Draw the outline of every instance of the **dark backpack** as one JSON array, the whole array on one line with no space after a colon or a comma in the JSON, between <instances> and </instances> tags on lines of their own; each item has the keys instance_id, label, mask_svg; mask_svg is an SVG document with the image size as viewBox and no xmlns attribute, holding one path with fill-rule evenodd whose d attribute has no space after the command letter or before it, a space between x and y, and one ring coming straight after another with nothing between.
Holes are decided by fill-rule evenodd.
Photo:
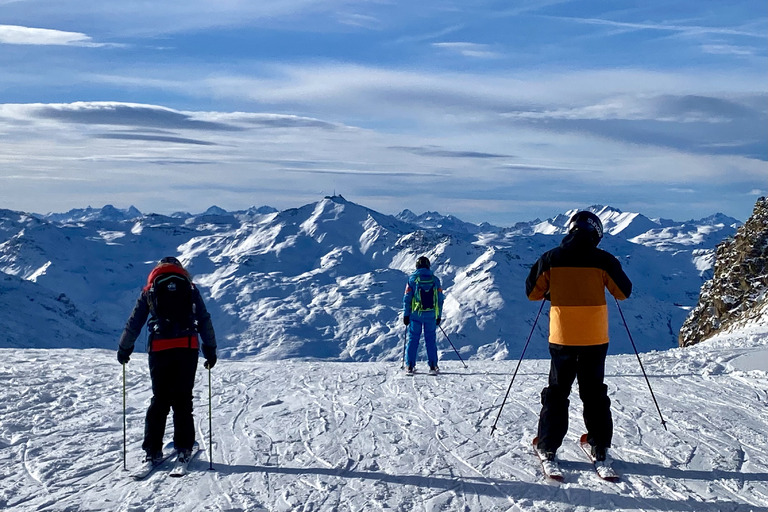
<instances>
[{"instance_id":1,"label":"dark backpack","mask_svg":"<svg viewBox=\"0 0 768 512\"><path fill-rule=\"evenodd\" d=\"M418 276L415 280L416 287L414 291L413 306L413 310L418 312L429 311L433 311L437 309L437 296L436 283L433 276L426 277Z\"/></svg>"},{"instance_id":2,"label":"dark backpack","mask_svg":"<svg viewBox=\"0 0 768 512\"><path fill-rule=\"evenodd\" d=\"M194 285L186 276L174 273L167 273L156 276L148 292L150 310L154 318L152 329L158 335L167 338L183 336L196 332L194 297Z\"/></svg>"}]
</instances>

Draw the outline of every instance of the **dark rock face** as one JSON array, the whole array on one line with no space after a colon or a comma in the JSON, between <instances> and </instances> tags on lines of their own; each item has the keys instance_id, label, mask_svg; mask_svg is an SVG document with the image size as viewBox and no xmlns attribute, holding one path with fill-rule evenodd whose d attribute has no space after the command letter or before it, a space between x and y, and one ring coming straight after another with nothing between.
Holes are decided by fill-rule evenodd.
<instances>
[{"instance_id":1,"label":"dark rock face","mask_svg":"<svg viewBox=\"0 0 768 512\"><path fill-rule=\"evenodd\" d=\"M681 327L679 338L679 346L690 346L705 340L737 323L751 320L759 315L768 301L768 201L764 196L757 200L752 214L748 221L740 227L734 237L726 239L717 246L713 279L705 283L702 288L698 303Z\"/></svg>"}]
</instances>

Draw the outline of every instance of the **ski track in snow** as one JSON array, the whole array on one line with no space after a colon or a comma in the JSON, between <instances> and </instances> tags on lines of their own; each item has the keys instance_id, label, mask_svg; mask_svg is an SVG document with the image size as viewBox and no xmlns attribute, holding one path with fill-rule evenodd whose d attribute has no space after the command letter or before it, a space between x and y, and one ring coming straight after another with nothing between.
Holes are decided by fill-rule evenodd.
<instances>
[{"instance_id":1,"label":"ski track in snow","mask_svg":"<svg viewBox=\"0 0 768 512\"><path fill-rule=\"evenodd\" d=\"M122 372L113 352L98 350L0 350L5 364L0 369L0 509L19 511L259 511L346 511L379 510L418 511L697 511L768 511L768 372L757 370L744 371L731 362L753 353L765 357L768 335L764 332L744 339L727 338L723 347L708 343L693 347L641 355L669 430L663 428L634 355L609 356L607 379L616 429L611 456L623 480L612 484L599 479L576 443L584 427L576 388L571 397L570 431L559 455L566 480L561 484L545 481L529 445L537 426L540 390L546 383L548 360L524 360L493 436L489 433L517 361L468 361L468 370L453 360L442 363L443 373L437 377L427 376L423 362L414 377L405 376L396 362L353 363L220 361L212 373L214 471L209 470L208 375L200 366L195 391L197 433L203 449L184 478L168 478L169 463L142 482L131 481L123 467L122 406ZM127 367L128 468L138 466L144 414L151 395L145 355L136 354Z\"/></svg>"}]
</instances>

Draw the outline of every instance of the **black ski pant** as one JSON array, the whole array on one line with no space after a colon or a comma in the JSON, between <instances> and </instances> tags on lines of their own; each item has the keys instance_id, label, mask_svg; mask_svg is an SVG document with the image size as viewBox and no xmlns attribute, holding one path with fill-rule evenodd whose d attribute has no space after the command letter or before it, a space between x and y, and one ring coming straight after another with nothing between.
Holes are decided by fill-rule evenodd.
<instances>
[{"instance_id":1,"label":"black ski pant","mask_svg":"<svg viewBox=\"0 0 768 512\"><path fill-rule=\"evenodd\" d=\"M171 409L173 409L174 434L173 439L176 450L190 449L194 443L195 437L193 414L193 390L198 360L198 349L175 348L149 353L149 367L152 384L153 397L146 414L144 440L142 447L146 452L155 453L162 450L167 417Z\"/></svg>"},{"instance_id":2,"label":"black ski pant","mask_svg":"<svg viewBox=\"0 0 768 512\"><path fill-rule=\"evenodd\" d=\"M606 448L610 447L613 430L613 425L607 388L604 383L605 363L608 347L608 343L591 346L570 346L549 344L551 360L548 384L541 393L542 408L540 414L538 429L538 447L546 451L555 451L561 446L568 429L568 419L569 397L574 380L578 381L579 395L583 405L583 416L589 443L595 446Z\"/></svg>"}]
</instances>

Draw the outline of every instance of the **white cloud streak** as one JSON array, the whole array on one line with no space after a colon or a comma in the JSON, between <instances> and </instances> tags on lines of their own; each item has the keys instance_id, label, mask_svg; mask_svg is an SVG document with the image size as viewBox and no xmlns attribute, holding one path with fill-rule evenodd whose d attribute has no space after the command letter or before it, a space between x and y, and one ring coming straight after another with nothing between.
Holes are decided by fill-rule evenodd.
<instances>
[{"instance_id":1,"label":"white cloud streak","mask_svg":"<svg viewBox=\"0 0 768 512\"><path fill-rule=\"evenodd\" d=\"M443 42L439 43L433 43L434 47L456 53L466 57L486 59L495 59L503 56L501 53L491 50L489 45L467 42Z\"/></svg>"},{"instance_id":2,"label":"white cloud streak","mask_svg":"<svg viewBox=\"0 0 768 512\"><path fill-rule=\"evenodd\" d=\"M740 36L763 39L765 38L765 34L761 32L748 30L708 26L686 25L658 23L648 23L626 22L595 18L561 17L552 17L559 19L584 24L605 26L623 29L634 30L650 30L672 32L688 35L717 35Z\"/></svg>"},{"instance_id":3,"label":"white cloud streak","mask_svg":"<svg viewBox=\"0 0 768 512\"><path fill-rule=\"evenodd\" d=\"M91 37L81 33L58 30L9 25L0 25L0 44L24 45L97 47L114 46L107 44L94 42Z\"/></svg>"}]
</instances>

